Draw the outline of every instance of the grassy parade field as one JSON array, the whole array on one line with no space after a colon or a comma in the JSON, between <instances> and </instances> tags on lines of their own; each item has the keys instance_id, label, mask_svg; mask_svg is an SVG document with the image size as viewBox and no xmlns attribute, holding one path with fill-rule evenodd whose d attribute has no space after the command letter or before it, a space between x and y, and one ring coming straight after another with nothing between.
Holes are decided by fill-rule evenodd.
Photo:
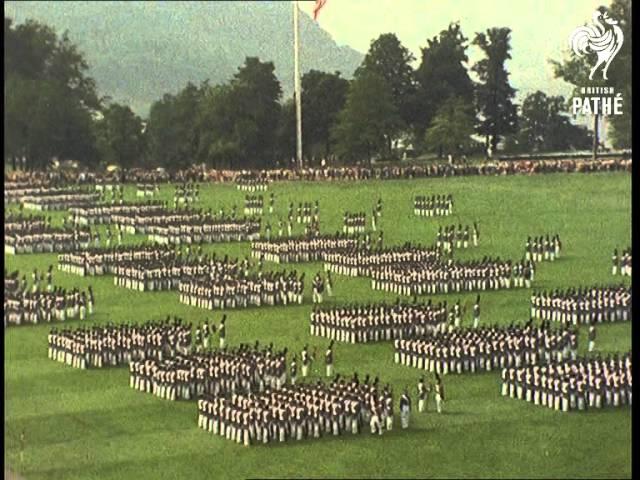
<instances>
[{"instance_id":1,"label":"grassy parade field","mask_svg":"<svg viewBox=\"0 0 640 480\"><path fill-rule=\"evenodd\" d=\"M336 372L346 375L368 373L393 386L396 405L396 426L381 437L363 434L245 447L197 428L196 401L171 402L129 388L129 369L78 370L46 358L48 325L10 327L5 332L5 465L26 479L190 479L295 478L463 478L631 478L631 409L627 407L564 413L501 396L499 371L479 374L450 374L443 378L447 397L442 415L436 414L434 403L422 415L413 410L409 431L399 429L397 402L404 386L409 387L413 400L421 371L394 364L392 343L334 346ZM480 245L458 254L467 260L487 255L516 260L522 259L527 236L559 233L564 247L559 261L538 263L533 288L541 289L622 282L611 274L612 249L631 245L631 177L627 172L500 177L485 177L328 183L273 183L263 195L266 213L270 191L276 194L275 213L264 217L276 234L278 215L286 219L289 202L320 200L321 231L328 234L340 229L344 210L370 213L379 196L383 199L382 228L386 246L411 241L432 245L439 225L480 223ZM302 306L253 308L227 311L227 340L230 345L258 340L297 352L307 343L318 350L314 379L323 371L323 352L329 340L309 335L310 281L322 264L264 264L267 268L306 271L306 299ZM176 315L196 324L210 318L218 325L222 314L180 304L177 292L139 293L114 286L112 277L79 277L54 270L53 285L95 289L96 312L86 323L143 321ZM507 324L529 320L529 289L481 293L482 324ZM394 295L372 290L366 280L334 275L334 297L324 299L329 304L396 299ZM412 208L415 194L454 194L454 214L449 217L414 217ZM236 203L241 216L245 194L232 185L201 185L199 206L218 208ZM630 323L599 326L596 349L602 352L624 352L632 348ZM7 272L19 269L22 274L56 265L56 254L4 255ZM432 297L468 305L462 325L471 325L471 308L476 292ZM204 247L233 257L249 255L247 242ZM586 352L586 327L580 331L580 352ZM161 188L161 198L172 199L173 186ZM126 236L127 243L138 243L144 236ZM128 199L135 199L135 185L126 190ZM60 222L63 212L52 215ZM294 234L302 229L294 223Z\"/></svg>"}]
</instances>

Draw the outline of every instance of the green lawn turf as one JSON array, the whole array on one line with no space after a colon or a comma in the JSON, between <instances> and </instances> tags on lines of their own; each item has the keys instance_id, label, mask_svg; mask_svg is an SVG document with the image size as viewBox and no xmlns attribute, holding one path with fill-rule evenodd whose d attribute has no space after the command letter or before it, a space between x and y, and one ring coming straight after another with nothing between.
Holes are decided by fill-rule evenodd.
<instances>
[{"instance_id":1,"label":"green lawn turf","mask_svg":"<svg viewBox=\"0 0 640 480\"><path fill-rule=\"evenodd\" d=\"M170 402L129 389L127 368L83 372L47 359L47 326L10 327L5 333L5 464L28 479L226 479L282 477L332 478L424 478L437 477L618 478L631 476L631 413L629 408L563 413L500 396L499 372L444 377L448 396L444 413L413 414L408 432L397 428L379 438L366 434L246 448L196 428L196 402ZM612 249L631 245L631 177L626 173L500 177L478 177L354 183L278 183L269 188L277 195L272 227L276 232L277 214L285 217L289 201L319 201L322 232L333 232L340 228L343 210L370 212L379 195L385 203L381 223L387 246L409 240L432 244L439 224L480 222L480 247L459 254L465 258L495 255L516 260L522 258L526 236L558 232L563 243L562 257L557 263L540 263L534 283L535 289L619 282L609 274ZM54 283L69 287L93 285L96 296L96 313L88 322L139 321L175 314L195 323L212 317L218 324L221 314L179 304L177 292L142 293L114 287L112 277L84 278L55 271ZM309 336L310 294L302 306L256 308L228 311L228 343L261 341L299 351L305 343L317 348L321 357L328 340ZM336 372L379 375L382 381L391 383L397 398L406 384L414 395L420 371L394 364L392 343L370 345L335 345ZM527 321L530 291L519 290L482 293L482 323ZM450 217L421 219L411 214L415 194L453 193L455 214ZM366 280L335 276L335 295L328 303L391 299L395 296L372 291ZM604 353L631 349L631 324L600 326L596 348ZM241 213L244 194L231 185L201 187L201 206L228 206L237 201ZM7 271L42 269L55 262L56 255L5 256ZM248 255L247 243L207 247L234 256ZM271 268L297 268L306 271L307 285L322 265L267 265ZM446 295L447 301L471 304L477 293ZM19 457L21 431L27 439L22 463ZM163 186L162 198L171 198L173 187ZM580 351L586 350L586 332L582 329ZM127 197L133 200L135 187L128 187ZM323 367L318 361L313 368L317 376ZM143 236L129 236L126 241L139 241ZM463 324L472 322L468 311Z\"/></svg>"}]
</instances>

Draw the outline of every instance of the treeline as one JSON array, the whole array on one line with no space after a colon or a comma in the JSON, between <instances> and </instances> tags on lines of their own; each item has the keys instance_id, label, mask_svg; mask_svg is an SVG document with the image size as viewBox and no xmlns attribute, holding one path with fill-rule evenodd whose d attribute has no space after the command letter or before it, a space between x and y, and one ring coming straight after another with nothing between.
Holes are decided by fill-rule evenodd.
<instances>
[{"instance_id":1,"label":"treeline","mask_svg":"<svg viewBox=\"0 0 640 480\"><path fill-rule=\"evenodd\" d=\"M16 26L5 17L5 161L26 157L28 166L42 167L53 157L79 160L88 165L117 164L127 168L138 166L161 166L175 170L198 162L217 168L258 168L270 166L290 166L295 154L295 112L293 100L284 101L273 63L248 57L229 82L218 85L189 83L177 94L167 94L153 104L145 122L128 107L97 96L95 83L87 74L87 63L65 34L58 38L50 27L31 21ZM483 52L483 57L468 69L469 40L464 36L458 23L453 23L426 42L417 68L413 69L414 58L393 33L384 34L375 39L351 82L341 77L340 72L308 71L302 79L303 140L304 158L344 163L366 162L374 159L395 160L412 144L414 154L432 152L440 156L490 151L496 152L499 146L506 152L541 152L591 148L591 132L570 122L568 100L539 91L527 95L520 106L515 104L515 90L511 87L506 62L511 58L510 29L496 27L476 34L471 42ZM630 0L613 0L612 15L620 20L626 40L609 72L609 84L624 92L625 114L610 121L615 148L629 148L631 143ZM572 57L563 62L554 62L555 74L578 87L587 85L588 59Z\"/></svg>"}]
</instances>

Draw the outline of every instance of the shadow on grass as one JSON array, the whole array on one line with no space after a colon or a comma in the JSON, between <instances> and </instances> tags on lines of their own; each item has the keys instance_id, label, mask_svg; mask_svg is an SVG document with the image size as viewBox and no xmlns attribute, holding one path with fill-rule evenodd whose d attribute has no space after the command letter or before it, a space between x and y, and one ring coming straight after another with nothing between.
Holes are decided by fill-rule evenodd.
<instances>
[{"instance_id":1,"label":"shadow on grass","mask_svg":"<svg viewBox=\"0 0 640 480\"><path fill-rule=\"evenodd\" d=\"M382 435L372 434L367 430L358 434L345 433L337 436L330 434L325 434L319 438L303 438L301 441L289 439L284 442L274 441L265 444L261 442L256 441L248 447L244 447L242 443L239 443L200 429L205 434L209 436L213 439L224 441L227 445L236 445L240 448L247 449L260 449L264 451L271 449L296 448L296 447L305 448L314 445L337 446L345 444L352 444L369 440L374 441L378 439L381 441L390 439L399 440L403 438L425 435L434 430L433 428L417 427L411 427L407 429L403 429L398 426L389 432L385 431Z\"/></svg>"},{"instance_id":2,"label":"shadow on grass","mask_svg":"<svg viewBox=\"0 0 640 480\"><path fill-rule=\"evenodd\" d=\"M27 478L61 479L82 478L137 478L141 479L150 478L172 478L168 471L175 470L178 466L183 467L194 460L192 456L182 455L163 455L162 458L119 461L109 461L105 459L98 461L93 461L87 457L83 461L62 467L58 466L52 468L25 470L22 474Z\"/></svg>"},{"instance_id":3,"label":"shadow on grass","mask_svg":"<svg viewBox=\"0 0 640 480\"><path fill-rule=\"evenodd\" d=\"M140 405L115 408L86 410L75 413L44 414L11 421L7 425L7 429L16 432L25 432L26 442L26 447L42 447L77 441L87 441L93 438L117 440L121 436L174 432L190 430L193 424L189 422L181 422L175 417L169 422L158 422L158 416L164 408L154 405Z\"/></svg>"},{"instance_id":4,"label":"shadow on grass","mask_svg":"<svg viewBox=\"0 0 640 480\"><path fill-rule=\"evenodd\" d=\"M106 387L117 388L129 380L127 367L108 367L109 378L97 378L94 374L99 371L104 375L107 370L90 369L84 370L74 369L66 365L61 365L59 371L50 371L45 374L36 374L13 379L6 382L5 387L11 398L46 396L60 391L66 394L79 393L83 394L104 391Z\"/></svg>"}]
</instances>

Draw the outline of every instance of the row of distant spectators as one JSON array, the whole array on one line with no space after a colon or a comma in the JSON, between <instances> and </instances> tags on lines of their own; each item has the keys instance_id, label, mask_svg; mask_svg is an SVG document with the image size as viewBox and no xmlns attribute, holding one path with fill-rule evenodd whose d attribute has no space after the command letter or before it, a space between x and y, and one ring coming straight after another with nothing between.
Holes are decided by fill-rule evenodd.
<instances>
[{"instance_id":1,"label":"row of distant spectators","mask_svg":"<svg viewBox=\"0 0 640 480\"><path fill-rule=\"evenodd\" d=\"M568 172L631 171L632 158L604 158L596 160L559 159L555 160L503 160L472 164L451 164L445 163L405 166L400 165L371 167L361 166L289 169L256 170L248 171L208 169L202 166L193 166L188 169L173 172L163 169L132 169L101 173L76 170L54 171L17 171L8 173L4 181L49 184L59 184L78 183L82 184L156 182L233 182L240 178L266 181L299 180L314 181L329 180L391 179L456 176L530 174Z\"/></svg>"}]
</instances>

